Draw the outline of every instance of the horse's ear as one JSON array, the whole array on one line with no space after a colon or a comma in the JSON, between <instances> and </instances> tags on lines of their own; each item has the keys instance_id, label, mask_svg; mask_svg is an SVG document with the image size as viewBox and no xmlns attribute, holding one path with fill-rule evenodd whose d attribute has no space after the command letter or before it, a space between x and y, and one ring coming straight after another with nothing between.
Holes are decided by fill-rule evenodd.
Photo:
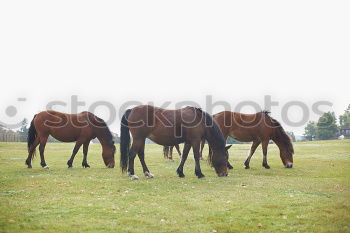
<instances>
[{"instance_id":1,"label":"horse's ear","mask_svg":"<svg viewBox=\"0 0 350 233\"><path fill-rule=\"evenodd\" d=\"M230 145L225 147L226 151L228 151L231 147L233 145Z\"/></svg>"}]
</instances>

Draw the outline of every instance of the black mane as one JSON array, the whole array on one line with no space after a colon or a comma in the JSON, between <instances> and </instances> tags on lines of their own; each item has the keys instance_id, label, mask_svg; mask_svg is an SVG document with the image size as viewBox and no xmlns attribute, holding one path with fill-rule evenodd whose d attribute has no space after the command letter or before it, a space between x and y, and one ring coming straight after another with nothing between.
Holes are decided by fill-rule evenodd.
<instances>
[{"instance_id":1,"label":"black mane","mask_svg":"<svg viewBox=\"0 0 350 233\"><path fill-rule=\"evenodd\" d=\"M266 115L271 119L271 120L274 125L274 127L278 127L277 128L281 127L283 129L280 123L280 122L277 121L277 120L270 116L270 114L271 112L267 110L262 110L264 111L258 112Z\"/></svg>"},{"instance_id":2,"label":"black mane","mask_svg":"<svg viewBox=\"0 0 350 233\"><path fill-rule=\"evenodd\" d=\"M200 108L193 107L197 113L204 117L205 122L205 126L210 130L209 136L206 132L206 138L209 144L214 148L220 148L220 147L224 148L226 144L224 138L220 129L213 119L208 113L204 111Z\"/></svg>"},{"instance_id":3,"label":"black mane","mask_svg":"<svg viewBox=\"0 0 350 233\"><path fill-rule=\"evenodd\" d=\"M259 112L267 115L270 116L270 114L271 112L267 110L262 110L264 111L261 111Z\"/></svg>"},{"instance_id":4,"label":"black mane","mask_svg":"<svg viewBox=\"0 0 350 233\"><path fill-rule=\"evenodd\" d=\"M268 111L261 111L261 113L263 113L267 115L270 118L274 128L275 128L275 137L277 137L281 142L284 146L289 154L293 155L294 154L294 150L291 138L290 137L285 131L280 122L270 116L270 112Z\"/></svg>"},{"instance_id":5,"label":"black mane","mask_svg":"<svg viewBox=\"0 0 350 233\"><path fill-rule=\"evenodd\" d=\"M103 130L108 142L111 144L114 144L114 139L112 134L110 130L109 129L109 128L104 120L96 116L95 117L97 123L97 127L102 128L100 129L104 129Z\"/></svg>"}]
</instances>

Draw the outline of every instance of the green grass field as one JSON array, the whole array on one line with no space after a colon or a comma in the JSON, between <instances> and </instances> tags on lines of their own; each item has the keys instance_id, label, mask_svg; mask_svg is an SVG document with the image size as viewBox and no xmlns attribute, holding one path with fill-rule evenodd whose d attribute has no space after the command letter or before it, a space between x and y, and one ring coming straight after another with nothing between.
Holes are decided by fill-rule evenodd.
<instances>
[{"instance_id":1,"label":"green grass field","mask_svg":"<svg viewBox=\"0 0 350 233\"><path fill-rule=\"evenodd\" d=\"M197 179L194 174L194 161L191 153L184 170L186 177L182 179L178 178L175 171L179 163L179 159L175 153L175 163L163 159L161 146L155 145L146 145L146 161L151 172L155 175L155 179L147 179L143 176L140 162L136 160L136 174L140 176L140 180L132 181L125 174L121 174L119 166L114 169L105 169L101 156L100 146L95 144L90 147L88 159L91 168L85 169L81 168L82 152L77 155L73 169L68 169L66 163L70 156L74 144L48 144L46 148L46 162L50 166L49 170L41 169L38 156L33 162L33 169L27 169L23 162L27 156L25 143L0 143L0 232L160 232L318 232L350 232L350 140L295 143L294 169L285 169L282 164L275 145L270 145L268 159L271 169L267 170L261 166L262 159L261 150L257 150L251 162L251 170L245 170L243 164L249 149L249 145L234 145L230 150L230 159L235 167L230 173L229 177L219 178L206 162L202 161L202 169L207 178ZM119 155L117 151L116 160L119 164Z\"/></svg>"}]
</instances>

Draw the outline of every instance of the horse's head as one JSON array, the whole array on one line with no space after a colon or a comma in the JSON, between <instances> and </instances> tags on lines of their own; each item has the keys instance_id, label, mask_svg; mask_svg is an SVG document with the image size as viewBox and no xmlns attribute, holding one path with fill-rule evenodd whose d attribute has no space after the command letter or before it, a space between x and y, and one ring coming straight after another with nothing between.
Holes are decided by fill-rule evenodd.
<instances>
[{"instance_id":1,"label":"horse's head","mask_svg":"<svg viewBox=\"0 0 350 233\"><path fill-rule=\"evenodd\" d=\"M280 152L280 157L286 169L287 168L292 168L293 166L293 153L295 152L287 149L281 149Z\"/></svg>"},{"instance_id":2,"label":"horse's head","mask_svg":"<svg viewBox=\"0 0 350 233\"><path fill-rule=\"evenodd\" d=\"M229 145L231 146L228 146L223 149L212 149L212 154L210 155L211 159L211 161L210 161L216 172L219 177L223 177L228 175L227 167L228 157L228 149L233 145Z\"/></svg>"},{"instance_id":3,"label":"horse's head","mask_svg":"<svg viewBox=\"0 0 350 233\"><path fill-rule=\"evenodd\" d=\"M280 153L280 157L286 169L287 168L292 168L293 166L293 158L294 150L292 142L289 137L289 136L284 133L279 137L274 139L274 141L277 145L279 147Z\"/></svg>"},{"instance_id":4,"label":"horse's head","mask_svg":"<svg viewBox=\"0 0 350 233\"><path fill-rule=\"evenodd\" d=\"M105 165L109 168L114 168L115 164L114 156L116 149L115 144L114 146L114 141L111 141L113 142L107 145L103 145L103 148L102 155Z\"/></svg>"}]
</instances>

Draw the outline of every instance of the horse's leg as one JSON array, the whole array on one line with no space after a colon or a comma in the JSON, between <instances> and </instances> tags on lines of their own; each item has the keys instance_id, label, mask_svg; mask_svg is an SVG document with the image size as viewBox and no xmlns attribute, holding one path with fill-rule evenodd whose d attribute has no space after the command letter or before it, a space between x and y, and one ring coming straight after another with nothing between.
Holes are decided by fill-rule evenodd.
<instances>
[{"instance_id":1,"label":"horse's leg","mask_svg":"<svg viewBox=\"0 0 350 233\"><path fill-rule=\"evenodd\" d=\"M200 159L203 160L203 156L201 155L203 155L203 151L205 144L205 139L203 139L201 140L200 151Z\"/></svg>"},{"instance_id":2,"label":"horse's leg","mask_svg":"<svg viewBox=\"0 0 350 233\"><path fill-rule=\"evenodd\" d=\"M227 158L227 168L229 169L233 169L233 166L230 164L229 159L229 153L227 152L228 157ZM227 141L228 135L224 135L224 139L226 143Z\"/></svg>"},{"instance_id":3,"label":"horse's leg","mask_svg":"<svg viewBox=\"0 0 350 233\"><path fill-rule=\"evenodd\" d=\"M193 153L194 153L195 165L195 175L199 178L203 178L204 176L205 175L201 172L200 163L200 141L192 143Z\"/></svg>"},{"instance_id":4,"label":"horse's leg","mask_svg":"<svg viewBox=\"0 0 350 233\"><path fill-rule=\"evenodd\" d=\"M82 166L85 168L90 168L89 164L87 163L87 159L88 149L90 142L90 140L89 140L83 144L83 157Z\"/></svg>"},{"instance_id":5,"label":"horse's leg","mask_svg":"<svg viewBox=\"0 0 350 233\"><path fill-rule=\"evenodd\" d=\"M32 145L30 146L27 159L26 158L25 164L26 164L28 168L32 168L31 161L34 154L35 150L39 143L39 138L37 137Z\"/></svg>"},{"instance_id":6,"label":"horse's leg","mask_svg":"<svg viewBox=\"0 0 350 233\"><path fill-rule=\"evenodd\" d=\"M180 178L186 177L185 176L183 172L183 168L189 152L191 147L191 144L185 144L184 146L182 155L180 164L178 168L177 169L177 173Z\"/></svg>"},{"instance_id":7,"label":"horse's leg","mask_svg":"<svg viewBox=\"0 0 350 233\"><path fill-rule=\"evenodd\" d=\"M164 158L165 158L169 157L167 155L167 147L165 146L163 146L163 154Z\"/></svg>"},{"instance_id":8,"label":"horse's leg","mask_svg":"<svg viewBox=\"0 0 350 233\"><path fill-rule=\"evenodd\" d=\"M250 152L244 164L245 164L245 168L248 169L250 168L249 163L250 165L250 161L255 151L260 144L260 141L253 141L250 151Z\"/></svg>"},{"instance_id":9,"label":"horse's leg","mask_svg":"<svg viewBox=\"0 0 350 233\"><path fill-rule=\"evenodd\" d=\"M43 168L47 169L49 168L46 163L45 160L44 156L44 152L47 141L48 136L42 136L44 137L40 137L40 142L39 149L41 161L41 163L40 163Z\"/></svg>"},{"instance_id":10,"label":"horse's leg","mask_svg":"<svg viewBox=\"0 0 350 233\"><path fill-rule=\"evenodd\" d=\"M169 149L169 159L172 160L173 160L172 153L173 155L173 146L170 146Z\"/></svg>"},{"instance_id":11,"label":"horse's leg","mask_svg":"<svg viewBox=\"0 0 350 233\"><path fill-rule=\"evenodd\" d=\"M181 152L179 146L179 144L176 144L175 147L181 159Z\"/></svg>"},{"instance_id":12,"label":"horse's leg","mask_svg":"<svg viewBox=\"0 0 350 233\"><path fill-rule=\"evenodd\" d=\"M129 175L133 181L140 178L138 176L134 174L134 160L136 156L137 152L138 154L140 150L144 144L145 143L145 139L143 139L143 141L139 139L137 140L135 139L132 144L131 148L129 152L129 166L128 171Z\"/></svg>"},{"instance_id":13,"label":"horse's leg","mask_svg":"<svg viewBox=\"0 0 350 233\"><path fill-rule=\"evenodd\" d=\"M271 168L270 167L267 162L267 149L269 141L270 140L267 140L262 142L263 157L263 161L262 166L266 168L267 169Z\"/></svg>"},{"instance_id":14,"label":"horse's leg","mask_svg":"<svg viewBox=\"0 0 350 233\"><path fill-rule=\"evenodd\" d=\"M71 157L67 162L68 168L72 168L73 161L75 156L79 150L82 144L82 142L78 140L76 143L72 153Z\"/></svg>"},{"instance_id":15,"label":"horse's leg","mask_svg":"<svg viewBox=\"0 0 350 233\"><path fill-rule=\"evenodd\" d=\"M146 164L144 159L145 155L144 152L145 144L144 142L140 149L138 153L138 156L142 166L145 177L149 178L153 178L154 176L149 170Z\"/></svg>"}]
</instances>

